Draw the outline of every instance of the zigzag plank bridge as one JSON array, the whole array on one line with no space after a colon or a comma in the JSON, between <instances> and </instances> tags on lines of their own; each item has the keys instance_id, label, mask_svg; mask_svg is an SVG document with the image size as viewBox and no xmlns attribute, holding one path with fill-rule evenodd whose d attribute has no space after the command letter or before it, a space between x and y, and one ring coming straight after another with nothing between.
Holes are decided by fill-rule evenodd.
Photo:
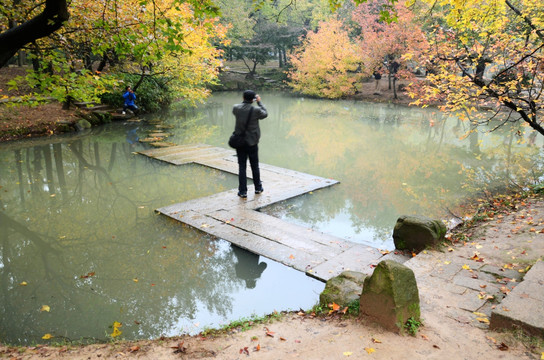
<instances>
[{"instance_id":1,"label":"zigzag plank bridge","mask_svg":"<svg viewBox=\"0 0 544 360\"><path fill-rule=\"evenodd\" d=\"M258 212L260 208L319 189L338 184L336 180L328 179L260 163L261 178L265 180L265 192L259 195L248 192L248 198L244 200L238 197L235 189L161 208L157 211L174 219L232 243L251 252L271 259L294 268L322 281L326 281L345 270L352 270L371 275L373 266L384 258L378 249L359 244L286 222L277 218ZM195 163L237 175L238 167L235 151L203 144L174 146L141 151L140 154L176 165Z\"/></svg>"}]
</instances>

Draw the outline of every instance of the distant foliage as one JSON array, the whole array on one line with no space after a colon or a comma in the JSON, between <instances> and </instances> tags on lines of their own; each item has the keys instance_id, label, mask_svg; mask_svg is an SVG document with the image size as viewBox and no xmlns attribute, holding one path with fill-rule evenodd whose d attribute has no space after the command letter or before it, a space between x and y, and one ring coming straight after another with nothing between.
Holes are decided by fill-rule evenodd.
<instances>
[{"instance_id":1,"label":"distant foliage","mask_svg":"<svg viewBox=\"0 0 544 360\"><path fill-rule=\"evenodd\" d=\"M361 75L358 70L361 64L360 59L357 55L357 48L350 40L348 34L339 20L333 19L326 22L322 22L316 32L309 32L299 48L289 57L293 67L289 74L293 89L306 95L335 99L354 94L356 90L355 83L360 82Z\"/></svg>"}]
</instances>

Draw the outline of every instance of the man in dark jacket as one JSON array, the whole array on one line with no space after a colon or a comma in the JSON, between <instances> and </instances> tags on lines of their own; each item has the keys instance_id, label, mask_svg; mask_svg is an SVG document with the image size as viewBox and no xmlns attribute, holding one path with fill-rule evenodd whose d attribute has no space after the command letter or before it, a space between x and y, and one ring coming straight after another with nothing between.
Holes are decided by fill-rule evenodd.
<instances>
[{"instance_id":1,"label":"man in dark jacket","mask_svg":"<svg viewBox=\"0 0 544 360\"><path fill-rule=\"evenodd\" d=\"M239 180L238 197L247 198L247 177L246 173L247 165L247 159L249 158L256 194L261 194L264 190L261 183L258 156L258 144L261 134L259 124L259 120L268 117L267 110L261 102L261 97L251 90L246 90L243 94L243 103L234 105L233 110L236 119L235 134L241 134L245 132L245 140L246 144L243 147L236 149L239 167ZM256 100L257 108L252 105Z\"/></svg>"}]
</instances>

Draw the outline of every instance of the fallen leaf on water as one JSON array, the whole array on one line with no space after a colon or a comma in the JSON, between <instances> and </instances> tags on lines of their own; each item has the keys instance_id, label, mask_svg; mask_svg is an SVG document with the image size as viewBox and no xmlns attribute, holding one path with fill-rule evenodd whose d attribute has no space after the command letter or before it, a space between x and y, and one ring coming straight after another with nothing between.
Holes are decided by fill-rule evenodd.
<instances>
[{"instance_id":1,"label":"fallen leaf on water","mask_svg":"<svg viewBox=\"0 0 544 360\"><path fill-rule=\"evenodd\" d=\"M48 333L46 333L43 337L42 335L42 339L47 340L48 340L54 337L54 336Z\"/></svg>"},{"instance_id":2,"label":"fallen leaf on water","mask_svg":"<svg viewBox=\"0 0 544 360\"><path fill-rule=\"evenodd\" d=\"M122 334L122 330L121 332L119 329L122 325L122 324L116 321L114 321L113 326L113 332L109 335L114 338Z\"/></svg>"},{"instance_id":3,"label":"fallen leaf on water","mask_svg":"<svg viewBox=\"0 0 544 360\"><path fill-rule=\"evenodd\" d=\"M50 306L46 305L42 305L41 309L40 310L41 312L45 311L50 312Z\"/></svg>"},{"instance_id":4,"label":"fallen leaf on water","mask_svg":"<svg viewBox=\"0 0 544 360\"><path fill-rule=\"evenodd\" d=\"M375 350L376 349L372 348L365 347L364 350L369 354L371 354L375 352Z\"/></svg>"}]
</instances>

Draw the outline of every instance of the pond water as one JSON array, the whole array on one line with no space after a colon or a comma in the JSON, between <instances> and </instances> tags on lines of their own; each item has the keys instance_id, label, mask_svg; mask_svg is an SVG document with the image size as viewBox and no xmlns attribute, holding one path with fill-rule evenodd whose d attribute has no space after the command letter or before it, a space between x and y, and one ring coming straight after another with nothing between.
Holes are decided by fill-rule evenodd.
<instances>
[{"instance_id":1,"label":"pond water","mask_svg":"<svg viewBox=\"0 0 544 360\"><path fill-rule=\"evenodd\" d=\"M122 323L122 337L129 339L196 333L207 327L217 327L236 319L283 310L310 309L317 301L324 284L266 258L253 255L155 213L156 208L236 188L237 177L197 165L172 166L134 153L149 146L135 141L146 136L156 120L172 127L170 141L180 144L203 143L224 147L233 127L232 106L242 96L237 93L219 93L195 111L174 111L150 122L110 124L87 133L0 145L0 233L0 342L19 344L41 342L46 333L54 336L53 340L107 340L115 321ZM522 129L500 129L490 134L475 132L462 139L467 125L436 112L384 104L315 100L276 93L263 93L262 98L271 116L262 121L261 162L338 180L342 183L261 210L269 214L353 241L392 250L391 231L399 214L417 214L446 218L451 212L463 215L458 202L484 190L502 186L507 182L541 176L542 140L525 136Z\"/></svg>"}]
</instances>

